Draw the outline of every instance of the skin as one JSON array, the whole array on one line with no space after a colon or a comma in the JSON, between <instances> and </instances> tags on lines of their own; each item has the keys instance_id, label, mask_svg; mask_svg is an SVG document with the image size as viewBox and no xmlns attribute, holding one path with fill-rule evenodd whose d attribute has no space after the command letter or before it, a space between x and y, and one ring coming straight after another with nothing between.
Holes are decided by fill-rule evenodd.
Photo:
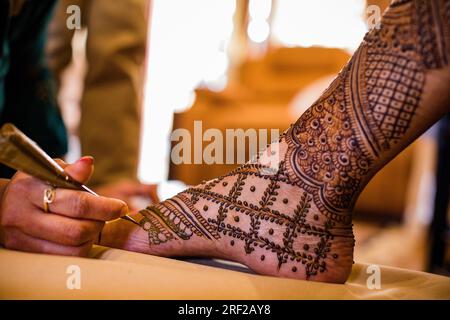
<instances>
[{"instance_id":1,"label":"skin","mask_svg":"<svg viewBox=\"0 0 450 320\"><path fill-rule=\"evenodd\" d=\"M387 163L446 113L450 111L450 70L449 66L450 36L450 3L442 0L396 0L383 18L380 30L375 29L368 33L353 57L326 91L285 133L278 142L270 145L255 162L244 165L224 176L200 184L156 205L141 211L134 218L140 221L141 227L119 219L104 226L101 245L163 256L204 256L225 258L243 263L258 273L276 276L339 283L345 282L351 271L354 243L352 224L352 209L360 193L371 178ZM91 199L84 194L73 194L74 191L58 190L57 201L50 208L59 213L42 215L41 204L44 185L19 173L9 184L4 194L0 212L6 246L15 249L68 254L85 254L105 220L111 219L111 211L117 217L125 204L109 199ZM75 169L73 175L83 181L91 173L84 166L84 175ZM44 219L49 223L49 228L42 230ZM72 238L67 230L77 230ZM58 224L67 228L58 232ZM59 224L48 219L59 219ZM42 227L33 229L39 223Z\"/></svg>"},{"instance_id":2,"label":"skin","mask_svg":"<svg viewBox=\"0 0 450 320\"><path fill-rule=\"evenodd\" d=\"M50 213L45 213L43 209L43 198L44 190L49 186L39 180L19 172L10 180L3 180L1 185L2 193L0 212L0 241L6 248L24 251L51 254L75 256L87 256L93 244L97 239L106 221L116 219L127 213L128 209L124 201L102 197L96 197L84 192L65 189L56 189L56 199L49 205ZM93 171L93 159L89 157L84 157L73 164L68 165L60 161L70 175L82 183L87 182Z\"/></svg>"},{"instance_id":3,"label":"skin","mask_svg":"<svg viewBox=\"0 0 450 320\"><path fill-rule=\"evenodd\" d=\"M141 228L122 221L108 224L103 231L102 245L163 256L207 256L224 258L241 262L260 274L318 281L344 283L352 270L354 241L352 223L352 209L360 193L371 178L387 163L446 113L450 111L450 70L449 66L450 38L450 4L445 1L398 0L393 2L383 18L380 29L370 31L351 60L317 101L287 130L278 143L274 143L253 163L246 164L226 175L191 188L170 199L141 211L136 218L141 221Z\"/></svg>"}]
</instances>

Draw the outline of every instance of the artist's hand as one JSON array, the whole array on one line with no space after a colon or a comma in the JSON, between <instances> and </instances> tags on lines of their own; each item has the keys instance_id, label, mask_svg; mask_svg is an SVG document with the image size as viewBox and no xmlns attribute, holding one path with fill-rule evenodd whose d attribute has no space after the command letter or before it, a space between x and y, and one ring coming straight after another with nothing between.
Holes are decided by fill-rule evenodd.
<instances>
[{"instance_id":1,"label":"artist's hand","mask_svg":"<svg viewBox=\"0 0 450 320\"><path fill-rule=\"evenodd\" d=\"M128 209L125 203L119 200L102 197L97 197L86 192L59 188L55 189L54 201L49 204L49 212L45 212L43 203L44 191L50 187L41 181L26 174L18 172L11 180L4 191L0 206L0 229L1 237L6 248L24 251L64 255L86 256L95 240L96 240L106 221L115 219L127 213ZM70 165L60 162L71 176L80 182L85 183L93 173L93 159L89 157L84 157Z\"/></svg>"},{"instance_id":2,"label":"artist's hand","mask_svg":"<svg viewBox=\"0 0 450 320\"><path fill-rule=\"evenodd\" d=\"M125 201L127 203L131 210L138 209L142 208L133 208L133 204L132 197L141 197L146 198L153 203L158 203L159 201L157 193L157 185L153 185L143 184L139 182L129 179L131 180L122 180L112 183L99 186L94 190L100 195Z\"/></svg>"}]
</instances>

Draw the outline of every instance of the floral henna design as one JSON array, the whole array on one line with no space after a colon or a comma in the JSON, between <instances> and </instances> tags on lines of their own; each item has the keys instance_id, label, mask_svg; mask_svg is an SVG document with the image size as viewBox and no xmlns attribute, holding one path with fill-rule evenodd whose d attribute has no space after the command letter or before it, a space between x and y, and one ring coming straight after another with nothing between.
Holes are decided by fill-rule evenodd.
<instances>
[{"instance_id":1,"label":"floral henna design","mask_svg":"<svg viewBox=\"0 0 450 320\"><path fill-rule=\"evenodd\" d=\"M245 256L255 256L260 263L270 263L275 260L278 271L285 267L294 274L303 271L307 279L328 271L330 264L339 263L343 243L354 245L350 213L358 195L387 152L392 149L408 134L420 103L425 82L425 75L428 70L441 68L447 65L450 48L450 1L438 0L399 0L393 2L383 18L380 28L369 32L351 60L320 98L286 132L280 139L280 161L275 171L260 162L246 164L224 176L190 188L173 198L141 211L144 216L140 224L148 233L150 245L162 245L168 242L196 238L219 242L231 250L241 250Z\"/></svg>"},{"instance_id":2,"label":"floral henna design","mask_svg":"<svg viewBox=\"0 0 450 320\"><path fill-rule=\"evenodd\" d=\"M351 220L348 213L363 185L364 179L385 150L390 150L406 133L410 126L421 97L425 79L425 70L447 66L449 21L449 1L400 1L394 2L384 16L381 27L370 32L366 35L362 44L346 67L319 100L287 131L286 138L289 146L286 158L289 175L293 181L313 194L316 205L333 220L345 223Z\"/></svg>"},{"instance_id":3,"label":"floral henna design","mask_svg":"<svg viewBox=\"0 0 450 320\"><path fill-rule=\"evenodd\" d=\"M313 195L314 201L321 212L334 221L348 224L350 220L349 210L360 187L360 178L366 176L373 160L368 155L365 145L358 136L356 131L352 125L352 121L345 98L346 93L345 80L349 71L344 70L327 91L321 99L305 112L302 116L287 132L285 137L288 147L285 158L288 176L292 182L306 190Z\"/></svg>"}]
</instances>

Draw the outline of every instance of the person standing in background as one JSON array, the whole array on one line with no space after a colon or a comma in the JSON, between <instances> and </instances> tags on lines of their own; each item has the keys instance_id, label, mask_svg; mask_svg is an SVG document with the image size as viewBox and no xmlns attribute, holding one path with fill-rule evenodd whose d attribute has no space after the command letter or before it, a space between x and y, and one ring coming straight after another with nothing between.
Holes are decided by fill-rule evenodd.
<instances>
[{"instance_id":1,"label":"person standing in background","mask_svg":"<svg viewBox=\"0 0 450 320\"><path fill-rule=\"evenodd\" d=\"M81 27L87 29L86 58L88 66L84 81L84 88L81 99L81 118L78 131L81 145L81 153L93 156L96 161L96 169L89 185L102 195L121 199L129 203L131 196L143 196L157 201L156 186L141 184L137 178L137 171L139 155L141 99L144 74L148 24L149 0L123 0L112 3L108 0L60 0L56 6L52 20L49 25L46 51L49 67L54 73L57 83L60 83L62 73L72 61L72 40L75 30L70 30L66 23L69 16L68 8L74 5L79 7Z\"/></svg>"},{"instance_id":2,"label":"person standing in background","mask_svg":"<svg viewBox=\"0 0 450 320\"><path fill-rule=\"evenodd\" d=\"M0 245L10 249L50 254L87 256L106 222L127 214L130 210L123 201L101 196L97 197L83 191L56 188L45 183L22 172L18 172L1 165L0 170ZM55 0L0 0L0 125L10 121L36 142L52 157L63 157L67 151L67 142L66 129L56 102L54 80L51 73L48 69L44 53L46 37L46 27L51 15ZM86 155L70 165L58 160L68 174L81 183L87 183L94 169L94 159Z\"/></svg>"},{"instance_id":3,"label":"person standing in background","mask_svg":"<svg viewBox=\"0 0 450 320\"><path fill-rule=\"evenodd\" d=\"M55 1L51 0L34 1L28 0L1 0L0 5L0 125L10 121L37 143L52 157L63 157L67 151L67 140L66 131L56 99L53 77L46 64L44 52L46 37L46 29ZM14 175L15 171L0 164L0 178L10 178Z\"/></svg>"}]
</instances>

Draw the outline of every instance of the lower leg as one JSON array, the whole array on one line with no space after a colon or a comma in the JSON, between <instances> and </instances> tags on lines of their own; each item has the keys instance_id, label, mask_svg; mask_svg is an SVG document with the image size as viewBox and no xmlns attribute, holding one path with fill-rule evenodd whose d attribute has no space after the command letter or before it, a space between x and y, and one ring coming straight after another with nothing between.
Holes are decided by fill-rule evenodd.
<instances>
[{"instance_id":1,"label":"lower leg","mask_svg":"<svg viewBox=\"0 0 450 320\"><path fill-rule=\"evenodd\" d=\"M445 113L450 102L450 70L448 64L450 41L450 4L444 0L422 1L399 0L393 2L383 19L380 27L368 33L360 47L336 79L317 101L287 130L278 143L271 144L256 162L244 165L224 176L191 188L155 206L142 211L141 229L120 222L106 226L102 244L147 253L167 256L196 255L220 257L238 261L263 274L331 282L344 282L350 274L353 256L352 208L359 194L373 175Z\"/></svg>"}]
</instances>

